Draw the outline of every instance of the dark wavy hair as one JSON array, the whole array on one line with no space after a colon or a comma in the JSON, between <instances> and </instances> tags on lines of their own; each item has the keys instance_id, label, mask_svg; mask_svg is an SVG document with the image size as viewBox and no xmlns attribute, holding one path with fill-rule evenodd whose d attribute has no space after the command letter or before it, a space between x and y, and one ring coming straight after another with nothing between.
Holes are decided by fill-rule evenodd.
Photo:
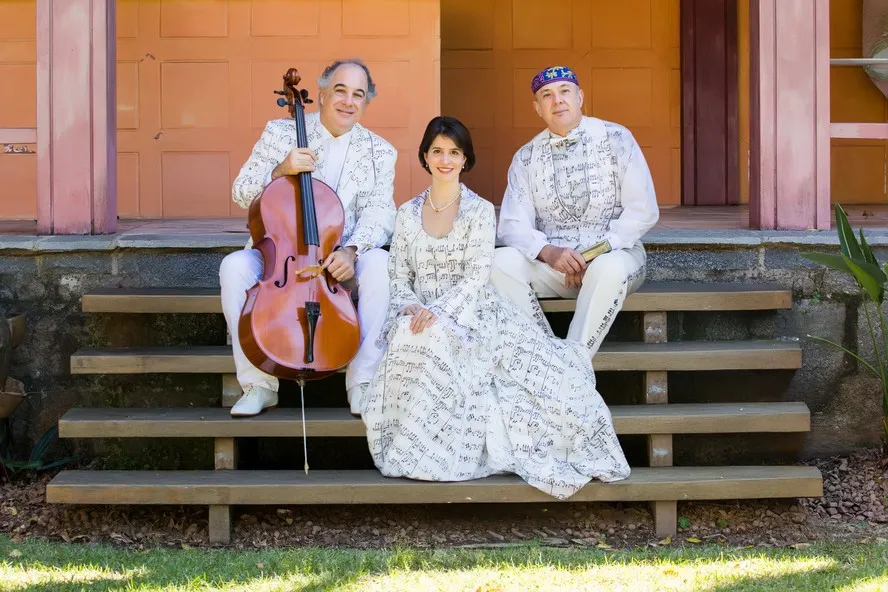
<instances>
[{"instance_id":1,"label":"dark wavy hair","mask_svg":"<svg viewBox=\"0 0 888 592\"><path fill-rule=\"evenodd\" d=\"M452 117L444 116L437 116L430 121L423 136L418 153L420 163L426 171L430 172L425 156L437 136L444 136L453 141L466 157L464 172L470 171L475 163L475 155L470 132L460 121Z\"/></svg>"}]
</instances>

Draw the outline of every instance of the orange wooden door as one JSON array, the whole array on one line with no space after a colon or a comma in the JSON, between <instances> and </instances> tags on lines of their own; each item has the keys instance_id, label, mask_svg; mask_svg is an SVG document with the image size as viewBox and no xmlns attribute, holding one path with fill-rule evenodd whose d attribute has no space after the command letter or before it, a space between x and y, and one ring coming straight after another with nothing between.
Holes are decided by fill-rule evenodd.
<instances>
[{"instance_id":1,"label":"orange wooden door","mask_svg":"<svg viewBox=\"0 0 888 592\"><path fill-rule=\"evenodd\" d=\"M275 104L285 70L296 66L312 99L317 100L317 77L325 66L337 58L358 56L368 64L379 92L361 122L392 142L400 153L396 175L396 200L401 202L422 188L428 180L413 155L427 121L438 112L438 0L118 0L118 196L120 217L156 218L246 216L230 199L231 185L268 119L288 116L286 111Z\"/></svg>"},{"instance_id":2,"label":"orange wooden door","mask_svg":"<svg viewBox=\"0 0 888 592\"><path fill-rule=\"evenodd\" d=\"M36 94L36 0L0 1L0 128L36 128L37 99ZM37 209L36 184L36 145L8 147L0 145L0 219L35 219ZM17 150L26 149L29 153L12 153L13 147Z\"/></svg>"},{"instance_id":3,"label":"orange wooden door","mask_svg":"<svg viewBox=\"0 0 888 592\"><path fill-rule=\"evenodd\" d=\"M543 128L542 120L534 113L529 87L532 76L547 65L569 64L578 74L585 96L586 114L621 123L633 131L651 168L660 205L679 204L681 187L679 0L566 0L554 11L552 3L535 0L447 0L442 2L442 112L463 120L472 130L478 158L477 166L465 179L481 195L499 204L505 188L507 168L515 151Z\"/></svg>"}]
</instances>

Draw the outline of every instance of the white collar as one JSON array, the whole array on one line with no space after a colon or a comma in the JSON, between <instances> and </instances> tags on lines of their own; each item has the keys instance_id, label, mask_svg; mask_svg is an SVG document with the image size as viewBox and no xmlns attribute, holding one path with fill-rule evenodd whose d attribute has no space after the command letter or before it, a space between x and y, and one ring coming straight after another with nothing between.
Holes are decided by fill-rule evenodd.
<instances>
[{"instance_id":1,"label":"white collar","mask_svg":"<svg viewBox=\"0 0 888 592\"><path fill-rule=\"evenodd\" d=\"M321 135L323 141L337 142L346 143L354 130L354 126L348 131L344 133L337 137L334 137L331 133L323 124L319 118L318 122Z\"/></svg>"},{"instance_id":2,"label":"white collar","mask_svg":"<svg viewBox=\"0 0 888 592\"><path fill-rule=\"evenodd\" d=\"M547 129L548 135L547 140L551 145L556 146L556 145L565 146L575 143L579 140L580 132L582 125L582 121L568 132L566 136L560 136Z\"/></svg>"}]
</instances>

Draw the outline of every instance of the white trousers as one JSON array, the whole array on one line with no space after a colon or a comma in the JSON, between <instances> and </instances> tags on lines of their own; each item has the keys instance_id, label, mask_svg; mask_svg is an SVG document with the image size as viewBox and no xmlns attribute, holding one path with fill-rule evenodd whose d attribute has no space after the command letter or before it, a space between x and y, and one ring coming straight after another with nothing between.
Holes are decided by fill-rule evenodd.
<instances>
[{"instance_id":1,"label":"white trousers","mask_svg":"<svg viewBox=\"0 0 888 592\"><path fill-rule=\"evenodd\" d=\"M631 249L614 251L598 256L588 265L579 290L565 287L564 274L553 269L546 263L536 260L531 261L517 249L510 247L503 247L495 249L490 282L502 296L508 298L533 317L537 309L535 303L537 297L547 298L556 297L577 299L576 309L569 328L567 339L584 343L593 357L596 353L620 310L627 295L637 290L644 283L646 254L640 243Z\"/></svg>"},{"instance_id":2,"label":"white trousers","mask_svg":"<svg viewBox=\"0 0 888 592\"><path fill-rule=\"evenodd\" d=\"M357 353L347 368L346 377L346 387L350 388L356 385L370 382L385 350L377 346L377 340L385 322L389 304L388 253L381 249L371 249L358 257L354 281L357 285L357 314L360 327L361 344ZM245 249L228 254L222 261L219 272L223 313L232 337L232 348L239 382L243 389L250 385L260 385L277 392L279 386L278 379L256 368L245 356L238 339L238 323L246 298L246 292L261 278L263 271L263 262L260 252L254 249Z\"/></svg>"}]
</instances>

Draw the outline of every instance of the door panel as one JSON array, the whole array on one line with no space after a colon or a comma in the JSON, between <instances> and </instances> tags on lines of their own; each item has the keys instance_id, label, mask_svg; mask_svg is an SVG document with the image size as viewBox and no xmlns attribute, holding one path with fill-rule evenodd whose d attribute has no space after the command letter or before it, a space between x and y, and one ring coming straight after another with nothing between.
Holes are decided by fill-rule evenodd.
<instances>
[{"instance_id":1,"label":"door panel","mask_svg":"<svg viewBox=\"0 0 888 592\"><path fill-rule=\"evenodd\" d=\"M247 216L231 199L231 185L269 119L289 116L286 110L277 106L273 91L282 88L282 76L289 67L296 67L314 102L307 111L317 110L317 78L325 66L337 58L360 56L369 66L380 95L369 105L362 123L394 144L400 154L396 171L395 200L399 204L424 188L428 178L413 155L426 124L438 111L439 46L428 41L429 31L438 21L438 0L118 0L118 188L120 217L153 218Z\"/></svg>"},{"instance_id":2,"label":"door panel","mask_svg":"<svg viewBox=\"0 0 888 592\"><path fill-rule=\"evenodd\" d=\"M651 169L660 205L680 203L680 135L679 34L679 0L569 0L558 5L564 10L555 18L549 4L531 0L449 0L441 2L442 60L442 113L459 118L471 129L478 159L475 169L464 177L472 188L495 203L500 203L506 184L507 169L515 151L545 127L533 109L529 81L542 68L558 64L571 66L578 76L585 95L585 114L626 124L637 138Z\"/></svg>"}]
</instances>

